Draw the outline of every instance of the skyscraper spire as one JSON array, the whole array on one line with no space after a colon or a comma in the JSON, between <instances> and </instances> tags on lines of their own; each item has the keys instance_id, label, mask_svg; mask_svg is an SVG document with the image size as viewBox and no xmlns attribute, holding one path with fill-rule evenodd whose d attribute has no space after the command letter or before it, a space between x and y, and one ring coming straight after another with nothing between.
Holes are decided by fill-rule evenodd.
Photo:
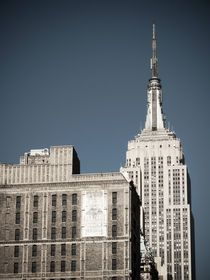
<instances>
[{"instance_id":1,"label":"skyscraper spire","mask_svg":"<svg viewBox=\"0 0 210 280\"><path fill-rule=\"evenodd\" d=\"M151 62L152 76L149 80L148 89L147 91L148 95L147 102L148 100L148 105L146 121L145 128L148 130L156 131L165 127L164 124L164 119L162 111L162 93L160 79L158 78L157 67L156 46L155 24L153 24L153 28L152 47L152 55Z\"/></svg>"},{"instance_id":2,"label":"skyscraper spire","mask_svg":"<svg viewBox=\"0 0 210 280\"><path fill-rule=\"evenodd\" d=\"M158 76L157 69L157 64L156 49L156 39L155 28L155 24L153 24L153 31L152 46L152 56L151 63L152 77L156 77Z\"/></svg>"}]
</instances>

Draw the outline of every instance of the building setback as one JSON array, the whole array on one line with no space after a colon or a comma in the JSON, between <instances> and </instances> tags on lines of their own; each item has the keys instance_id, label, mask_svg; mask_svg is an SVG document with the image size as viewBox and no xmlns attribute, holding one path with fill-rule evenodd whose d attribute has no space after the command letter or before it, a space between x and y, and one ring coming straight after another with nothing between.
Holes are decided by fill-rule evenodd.
<instances>
[{"instance_id":1,"label":"building setback","mask_svg":"<svg viewBox=\"0 0 210 280\"><path fill-rule=\"evenodd\" d=\"M128 142L128 149L126 155L126 166L122 170L127 171L130 177L138 187L138 191L142 199L142 228L149 246L150 246L157 263L160 262L162 266L161 273L164 279L183 280L189 280L194 279L195 275L194 270L194 232L192 215L190 203L191 204L190 181L180 140L176 136L174 132L166 128L162 110L162 96L161 83L157 71L156 44L155 27L153 24L153 38L152 42L153 54L151 61L152 77L149 81L147 93L147 113L145 127L133 140Z\"/></svg>"},{"instance_id":2,"label":"building setback","mask_svg":"<svg viewBox=\"0 0 210 280\"><path fill-rule=\"evenodd\" d=\"M140 275L140 222L140 201L134 185L130 182L120 173L90 174L79 174L79 160L73 146L51 147L50 152L46 149L42 150L33 150L20 158L20 164L14 165L1 164L0 169L0 256L0 279L110 279L114 280L127 279L139 279Z\"/></svg>"}]
</instances>

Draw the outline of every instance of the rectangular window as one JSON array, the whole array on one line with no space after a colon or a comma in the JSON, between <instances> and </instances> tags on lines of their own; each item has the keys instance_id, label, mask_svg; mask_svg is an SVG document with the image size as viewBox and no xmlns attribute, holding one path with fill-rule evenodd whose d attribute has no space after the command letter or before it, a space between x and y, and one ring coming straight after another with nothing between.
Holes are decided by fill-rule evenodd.
<instances>
[{"instance_id":1,"label":"rectangular window","mask_svg":"<svg viewBox=\"0 0 210 280\"><path fill-rule=\"evenodd\" d=\"M16 215L15 223L18 224L20 224L20 212L17 212Z\"/></svg>"},{"instance_id":2,"label":"rectangular window","mask_svg":"<svg viewBox=\"0 0 210 280\"><path fill-rule=\"evenodd\" d=\"M6 198L6 207L9 208L10 208L11 204L11 198L12 197L8 196Z\"/></svg>"},{"instance_id":3,"label":"rectangular window","mask_svg":"<svg viewBox=\"0 0 210 280\"><path fill-rule=\"evenodd\" d=\"M20 229L16 229L15 232L15 239L16 241L20 240Z\"/></svg>"},{"instance_id":4,"label":"rectangular window","mask_svg":"<svg viewBox=\"0 0 210 280\"><path fill-rule=\"evenodd\" d=\"M140 158L136 158L136 164L137 166L140 165Z\"/></svg>"},{"instance_id":5,"label":"rectangular window","mask_svg":"<svg viewBox=\"0 0 210 280\"><path fill-rule=\"evenodd\" d=\"M52 206L53 206L57 207L56 206L57 195L56 194L54 195L52 195Z\"/></svg>"},{"instance_id":6,"label":"rectangular window","mask_svg":"<svg viewBox=\"0 0 210 280\"><path fill-rule=\"evenodd\" d=\"M37 228L33 228L33 240L37 240Z\"/></svg>"},{"instance_id":7,"label":"rectangular window","mask_svg":"<svg viewBox=\"0 0 210 280\"><path fill-rule=\"evenodd\" d=\"M14 263L14 273L18 273L18 263L16 263L18 262Z\"/></svg>"},{"instance_id":8,"label":"rectangular window","mask_svg":"<svg viewBox=\"0 0 210 280\"><path fill-rule=\"evenodd\" d=\"M112 254L117 254L117 242L112 242Z\"/></svg>"},{"instance_id":9,"label":"rectangular window","mask_svg":"<svg viewBox=\"0 0 210 280\"><path fill-rule=\"evenodd\" d=\"M61 256L65 256L66 254L66 244L61 244Z\"/></svg>"},{"instance_id":10,"label":"rectangular window","mask_svg":"<svg viewBox=\"0 0 210 280\"><path fill-rule=\"evenodd\" d=\"M38 221L38 212L33 212L33 223L37 223Z\"/></svg>"},{"instance_id":11,"label":"rectangular window","mask_svg":"<svg viewBox=\"0 0 210 280\"><path fill-rule=\"evenodd\" d=\"M73 222L77 221L77 210L73 210L72 213L72 220Z\"/></svg>"},{"instance_id":12,"label":"rectangular window","mask_svg":"<svg viewBox=\"0 0 210 280\"><path fill-rule=\"evenodd\" d=\"M117 220L117 208L113 208L112 211L112 220Z\"/></svg>"},{"instance_id":13,"label":"rectangular window","mask_svg":"<svg viewBox=\"0 0 210 280\"><path fill-rule=\"evenodd\" d=\"M76 260L72 260L71 263L71 271L76 271Z\"/></svg>"},{"instance_id":14,"label":"rectangular window","mask_svg":"<svg viewBox=\"0 0 210 280\"><path fill-rule=\"evenodd\" d=\"M52 211L52 223L55 223L56 221L56 211Z\"/></svg>"},{"instance_id":15,"label":"rectangular window","mask_svg":"<svg viewBox=\"0 0 210 280\"><path fill-rule=\"evenodd\" d=\"M74 255L76 255L76 244L72 244L71 249L71 253L72 257Z\"/></svg>"},{"instance_id":16,"label":"rectangular window","mask_svg":"<svg viewBox=\"0 0 210 280\"><path fill-rule=\"evenodd\" d=\"M61 272L65 272L66 261L65 263L65 261L61 261Z\"/></svg>"},{"instance_id":17,"label":"rectangular window","mask_svg":"<svg viewBox=\"0 0 210 280\"><path fill-rule=\"evenodd\" d=\"M112 270L116 270L117 268L117 260L116 259L112 259Z\"/></svg>"},{"instance_id":18,"label":"rectangular window","mask_svg":"<svg viewBox=\"0 0 210 280\"><path fill-rule=\"evenodd\" d=\"M72 205L77 205L77 194L75 193L73 194L72 195Z\"/></svg>"},{"instance_id":19,"label":"rectangular window","mask_svg":"<svg viewBox=\"0 0 210 280\"><path fill-rule=\"evenodd\" d=\"M63 239L66 238L66 227L62 227L62 237Z\"/></svg>"},{"instance_id":20,"label":"rectangular window","mask_svg":"<svg viewBox=\"0 0 210 280\"><path fill-rule=\"evenodd\" d=\"M56 229L57 228L53 227L51 229L51 239L56 239Z\"/></svg>"},{"instance_id":21,"label":"rectangular window","mask_svg":"<svg viewBox=\"0 0 210 280\"><path fill-rule=\"evenodd\" d=\"M20 209L21 207L21 196L17 196L16 199L16 209Z\"/></svg>"},{"instance_id":22,"label":"rectangular window","mask_svg":"<svg viewBox=\"0 0 210 280\"><path fill-rule=\"evenodd\" d=\"M66 206L67 204L67 195L66 194L62 194L62 206Z\"/></svg>"},{"instance_id":23,"label":"rectangular window","mask_svg":"<svg viewBox=\"0 0 210 280\"><path fill-rule=\"evenodd\" d=\"M66 222L66 211L62 211L62 222Z\"/></svg>"},{"instance_id":24,"label":"rectangular window","mask_svg":"<svg viewBox=\"0 0 210 280\"><path fill-rule=\"evenodd\" d=\"M14 257L19 257L19 246L15 246L14 249Z\"/></svg>"},{"instance_id":25,"label":"rectangular window","mask_svg":"<svg viewBox=\"0 0 210 280\"><path fill-rule=\"evenodd\" d=\"M36 273L36 262L32 262L32 273Z\"/></svg>"},{"instance_id":26,"label":"rectangular window","mask_svg":"<svg viewBox=\"0 0 210 280\"><path fill-rule=\"evenodd\" d=\"M72 238L76 238L76 227L72 227Z\"/></svg>"},{"instance_id":27,"label":"rectangular window","mask_svg":"<svg viewBox=\"0 0 210 280\"><path fill-rule=\"evenodd\" d=\"M117 192L112 192L112 204L116 204L117 202Z\"/></svg>"},{"instance_id":28,"label":"rectangular window","mask_svg":"<svg viewBox=\"0 0 210 280\"><path fill-rule=\"evenodd\" d=\"M33 205L34 207L38 207L38 195L35 195L34 198Z\"/></svg>"},{"instance_id":29,"label":"rectangular window","mask_svg":"<svg viewBox=\"0 0 210 280\"><path fill-rule=\"evenodd\" d=\"M51 256L55 256L56 247L55 244L52 244L51 247Z\"/></svg>"},{"instance_id":30,"label":"rectangular window","mask_svg":"<svg viewBox=\"0 0 210 280\"><path fill-rule=\"evenodd\" d=\"M117 235L117 225L112 225L112 237L116 237Z\"/></svg>"},{"instance_id":31,"label":"rectangular window","mask_svg":"<svg viewBox=\"0 0 210 280\"><path fill-rule=\"evenodd\" d=\"M32 255L33 257L37 256L37 245L33 245L32 248Z\"/></svg>"},{"instance_id":32,"label":"rectangular window","mask_svg":"<svg viewBox=\"0 0 210 280\"><path fill-rule=\"evenodd\" d=\"M50 266L50 272L55 272L55 262L53 261L51 261Z\"/></svg>"}]
</instances>

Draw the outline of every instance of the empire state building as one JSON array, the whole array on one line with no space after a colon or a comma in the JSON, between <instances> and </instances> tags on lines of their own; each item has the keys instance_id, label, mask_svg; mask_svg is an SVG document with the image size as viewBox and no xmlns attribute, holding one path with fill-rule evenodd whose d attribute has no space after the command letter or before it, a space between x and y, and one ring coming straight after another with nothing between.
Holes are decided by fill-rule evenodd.
<instances>
[{"instance_id":1,"label":"empire state building","mask_svg":"<svg viewBox=\"0 0 210 280\"><path fill-rule=\"evenodd\" d=\"M152 76L149 80L147 92L147 113L145 127L134 139L128 142L128 149L126 155L126 166L122 169L128 172L130 177L136 185L142 201L142 228L147 242L152 251L156 261L159 260L163 269L163 279L186 280L195 279L194 270L194 244L193 221L190 202L191 204L190 180L185 162L183 151L180 139L176 137L175 132L166 127L162 109L162 91L161 82L158 76L157 68L156 45L155 25L153 25L152 54L151 64Z\"/></svg>"}]
</instances>

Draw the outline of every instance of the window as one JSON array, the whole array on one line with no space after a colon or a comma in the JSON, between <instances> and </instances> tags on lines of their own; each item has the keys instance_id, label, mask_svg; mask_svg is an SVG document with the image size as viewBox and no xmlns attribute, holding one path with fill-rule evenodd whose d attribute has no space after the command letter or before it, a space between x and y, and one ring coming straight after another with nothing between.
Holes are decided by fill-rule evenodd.
<instances>
[{"instance_id":1,"label":"window","mask_svg":"<svg viewBox=\"0 0 210 280\"><path fill-rule=\"evenodd\" d=\"M67 204L67 195L66 194L62 194L62 206L66 206Z\"/></svg>"},{"instance_id":2,"label":"window","mask_svg":"<svg viewBox=\"0 0 210 280\"><path fill-rule=\"evenodd\" d=\"M20 229L16 229L15 232L15 239L16 241L20 240Z\"/></svg>"},{"instance_id":3,"label":"window","mask_svg":"<svg viewBox=\"0 0 210 280\"><path fill-rule=\"evenodd\" d=\"M73 210L72 213L72 220L73 222L77 221L77 210Z\"/></svg>"},{"instance_id":4,"label":"window","mask_svg":"<svg viewBox=\"0 0 210 280\"><path fill-rule=\"evenodd\" d=\"M112 237L116 237L117 235L117 225L112 225Z\"/></svg>"},{"instance_id":5,"label":"window","mask_svg":"<svg viewBox=\"0 0 210 280\"><path fill-rule=\"evenodd\" d=\"M52 261L50 263L50 272L55 272L55 263L56 262Z\"/></svg>"},{"instance_id":6,"label":"window","mask_svg":"<svg viewBox=\"0 0 210 280\"><path fill-rule=\"evenodd\" d=\"M56 247L55 244L52 244L51 247L51 256L55 256Z\"/></svg>"},{"instance_id":7,"label":"window","mask_svg":"<svg viewBox=\"0 0 210 280\"><path fill-rule=\"evenodd\" d=\"M117 254L117 242L112 242L112 254Z\"/></svg>"},{"instance_id":8,"label":"window","mask_svg":"<svg viewBox=\"0 0 210 280\"><path fill-rule=\"evenodd\" d=\"M32 248L32 255L33 257L37 256L37 245L33 245Z\"/></svg>"},{"instance_id":9,"label":"window","mask_svg":"<svg viewBox=\"0 0 210 280\"><path fill-rule=\"evenodd\" d=\"M56 206L57 195L52 195L52 206Z\"/></svg>"},{"instance_id":10,"label":"window","mask_svg":"<svg viewBox=\"0 0 210 280\"><path fill-rule=\"evenodd\" d=\"M117 210L118 209L114 208L112 210L112 220L117 220Z\"/></svg>"},{"instance_id":11,"label":"window","mask_svg":"<svg viewBox=\"0 0 210 280\"><path fill-rule=\"evenodd\" d=\"M72 205L77 205L77 194L75 193L73 194L72 195Z\"/></svg>"},{"instance_id":12,"label":"window","mask_svg":"<svg viewBox=\"0 0 210 280\"><path fill-rule=\"evenodd\" d=\"M71 263L71 271L76 271L76 260L72 260Z\"/></svg>"},{"instance_id":13,"label":"window","mask_svg":"<svg viewBox=\"0 0 210 280\"><path fill-rule=\"evenodd\" d=\"M66 244L61 244L61 255L64 256L66 255Z\"/></svg>"},{"instance_id":14,"label":"window","mask_svg":"<svg viewBox=\"0 0 210 280\"><path fill-rule=\"evenodd\" d=\"M32 262L32 273L35 273L36 271L36 262Z\"/></svg>"},{"instance_id":15,"label":"window","mask_svg":"<svg viewBox=\"0 0 210 280\"><path fill-rule=\"evenodd\" d=\"M55 223L56 221L56 211L52 211L52 223Z\"/></svg>"},{"instance_id":16,"label":"window","mask_svg":"<svg viewBox=\"0 0 210 280\"><path fill-rule=\"evenodd\" d=\"M117 280L117 277L112 277L112 280Z\"/></svg>"},{"instance_id":17,"label":"window","mask_svg":"<svg viewBox=\"0 0 210 280\"><path fill-rule=\"evenodd\" d=\"M66 262L65 261L61 261L61 272L65 272L65 268Z\"/></svg>"},{"instance_id":18,"label":"window","mask_svg":"<svg viewBox=\"0 0 210 280\"><path fill-rule=\"evenodd\" d=\"M112 270L116 270L117 268L117 260L116 259L112 259Z\"/></svg>"},{"instance_id":19,"label":"window","mask_svg":"<svg viewBox=\"0 0 210 280\"><path fill-rule=\"evenodd\" d=\"M33 205L34 207L38 207L38 195L35 195L34 198Z\"/></svg>"},{"instance_id":20,"label":"window","mask_svg":"<svg viewBox=\"0 0 210 280\"><path fill-rule=\"evenodd\" d=\"M37 223L38 221L38 212L34 212L33 215L33 223Z\"/></svg>"},{"instance_id":21,"label":"window","mask_svg":"<svg viewBox=\"0 0 210 280\"><path fill-rule=\"evenodd\" d=\"M9 208L10 208L11 204L11 198L12 197L8 196L6 198L6 207Z\"/></svg>"},{"instance_id":22,"label":"window","mask_svg":"<svg viewBox=\"0 0 210 280\"><path fill-rule=\"evenodd\" d=\"M66 222L66 211L62 211L62 222Z\"/></svg>"},{"instance_id":23,"label":"window","mask_svg":"<svg viewBox=\"0 0 210 280\"><path fill-rule=\"evenodd\" d=\"M16 218L15 222L16 224L20 224L20 213L18 211L16 214Z\"/></svg>"},{"instance_id":24,"label":"window","mask_svg":"<svg viewBox=\"0 0 210 280\"><path fill-rule=\"evenodd\" d=\"M51 229L51 239L56 239L56 229L57 228L53 227Z\"/></svg>"},{"instance_id":25,"label":"window","mask_svg":"<svg viewBox=\"0 0 210 280\"><path fill-rule=\"evenodd\" d=\"M17 196L16 199L16 209L19 209L21 206L21 196Z\"/></svg>"},{"instance_id":26,"label":"window","mask_svg":"<svg viewBox=\"0 0 210 280\"><path fill-rule=\"evenodd\" d=\"M66 238L66 227L62 227L62 237L63 239Z\"/></svg>"},{"instance_id":27,"label":"window","mask_svg":"<svg viewBox=\"0 0 210 280\"><path fill-rule=\"evenodd\" d=\"M14 273L18 273L18 263L16 263L18 262L14 263Z\"/></svg>"},{"instance_id":28,"label":"window","mask_svg":"<svg viewBox=\"0 0 210 280\"><path fill-rule=\"evenodd\" d=\"M76 255L76 244L72 244L71 249L71 253L72 257L74 255Z\"/></svg>"},{"instance_id":29,"label":"window","mask_svg":"<svg viewBox=\"0 0 210 280\"><path fill-rule=\"evenodd\" d=\"M117 202L117 192L112 192L112 204L116 204Z\"/></svg>"},{"instance_id":30,"label":"window","mask_svg":"<svg viewBox=\"0 0 210 280\"><path fill-rule=\"evenodd\" d=\"M15 246L14 249L14 257L19 257L19 246Z\"/></svg>"},{"instance_id":31,"label":"window","mask_svg":"<svg viewBox=\"0 0 210 280\"><path fill-rule=\"evenodd\" d=\"M72 227L72 238L75 238L76 236L76 227Z\"/></svg>"},{"instance_id":32,"label":"window","mask_svg":"<svg viewBox=\"0 0 210 280\"><path fill-rule=\"evenodd\" d=\"M37 240L37 228L33 228L33 240Z\"/></svg>"}]
</instances>

